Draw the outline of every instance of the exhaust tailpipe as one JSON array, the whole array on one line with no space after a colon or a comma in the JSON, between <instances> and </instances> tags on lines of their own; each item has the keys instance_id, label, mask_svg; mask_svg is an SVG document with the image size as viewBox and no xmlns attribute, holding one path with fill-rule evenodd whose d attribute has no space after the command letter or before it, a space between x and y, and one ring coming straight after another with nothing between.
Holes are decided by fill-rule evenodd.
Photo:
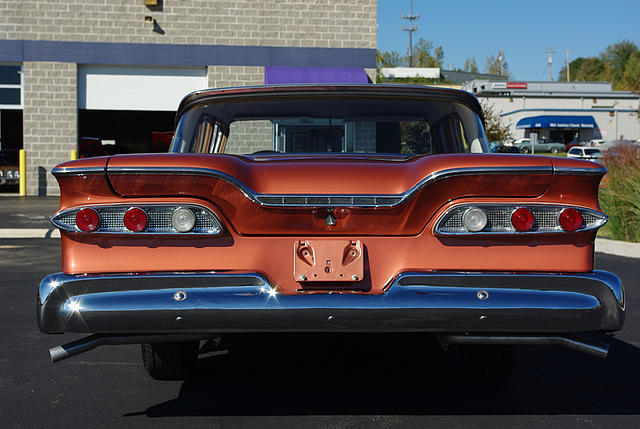
<instances>
[{"instance_id":1,"label":"exhaust tailpipe","mask_svg":"<svg viewBox=\"0 0 640 429\"><path fill-rule=\"evenodd\" d=\"M190 341L210 338L208 334L166 334L144 335L102 335L96 334L49 349L49 353L52 361L54 363L91 350L103 345L111 345L134 344L162 342Z\"/></svg>"},{"instance_id":2,"label":"exhaust tailpipe","mask_svg":"<svg viewBox=\"0 0 640 429\"><path fill-rule=\"evenodd\" d=\"M604 359L608 357L609 345L575 336L542 336L520 335L475 335L453 334L441 334L439 337L442 344L468 344L503 345L559 345Z\"/></svg>"}]
</instances>

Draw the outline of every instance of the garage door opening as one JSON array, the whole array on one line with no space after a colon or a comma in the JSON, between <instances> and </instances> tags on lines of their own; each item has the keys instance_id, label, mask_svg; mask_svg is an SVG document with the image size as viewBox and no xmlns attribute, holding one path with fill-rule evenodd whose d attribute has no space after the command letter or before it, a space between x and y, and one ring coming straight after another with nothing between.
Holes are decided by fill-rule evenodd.
<instances>
[{"instance_id":1,"label":"garage door opening","mask_svg":"<svg viewBox=\"0 0 640 429\"><path fill-rule=\"evenodd\" d=\"M175 113L182 98L188 93L207 87L207 67L154 67L81 65L78 69L78 100L79 156L84 157L124 153L137 153L166 152L172 135Z\"/></svg>"},{"instance_id":2,"label":"garage door opening","mask_svg":"<svg viewBox=\"0 0 640 429\"><path fill-rule=\"evenodd\" d=\"M79 120L79 157L85 157L126 153L144 153L167 152L171 137L174 124L175 112L157 111L127 111L105 110L91 110L81 109L78 114Z\"/></svg>"}]
</instances>

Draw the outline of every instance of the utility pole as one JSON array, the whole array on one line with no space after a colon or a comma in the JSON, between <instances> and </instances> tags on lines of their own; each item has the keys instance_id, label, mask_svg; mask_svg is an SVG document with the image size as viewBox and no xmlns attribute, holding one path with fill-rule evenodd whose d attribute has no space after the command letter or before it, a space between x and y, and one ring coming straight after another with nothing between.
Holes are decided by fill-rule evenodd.
<instances>
[{"instance_id":1,"label":"utility pole","mask_svg":"<svg viewBox=\"0 0 640 429\"><path fill-rule=\"evenodd\" d=\"M401 18L409 21L409 27L401 26L402 31L407 31L409 34L409 67L412 67L413 63L412 46L412 33L418 29L417 26L413 26L413 21L418 20L419 16L413 14L412 5L412 0L410 0L410 14L407 16L401 14Z\"/></svg>"},{"instance_id":2,"label":"utility pole","mask_svg":"<svg viewBox=\"0 0 640 429\"><path fill-rule=\"evenodd\" d=\"M548 65L549 81L552 81L552 65L553 59L552 55L556 52L554 48L547 48L548 54Z\"/></svg>"},{"instance_id":3,"label":"utility pole","mask_svg":"<svg viewBox=\"0 0 640 429\"><path fill-rule=\"evenodd\" d=\"M566 54L566 81L569 82L570 82L570 70L569 53L574 51L572 50L567 49L565 50Z\"/></svg>"},{"instance_id":4,"label":"utility pole","mask_svg":"<svg viewBox=\"0 0 640 429\"><path fill-rule=\"evenodd\" d=\"M503 68L503 62L504 56L503 51L502 49L498 51L498 59L500 67L500 76L502 76L504 75Z\"/></svg>"}]
</instances>

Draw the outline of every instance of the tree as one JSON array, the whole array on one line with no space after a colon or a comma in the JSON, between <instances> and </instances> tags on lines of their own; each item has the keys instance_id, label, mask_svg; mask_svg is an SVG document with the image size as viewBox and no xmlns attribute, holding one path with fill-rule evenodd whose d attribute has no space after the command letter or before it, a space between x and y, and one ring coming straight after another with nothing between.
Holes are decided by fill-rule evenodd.
<instances>
[{"instance_id":1,"label":"tree","mask_svg":"<svg viewBox=\"0 0 640 429\"><path fill-rule=\"evenodd\" d=\"M574 81L611 81L614 90L619 90L640 91L640 50L633 42L623 41L609 46L596 57L581 57L577 58L570 63L570 79ZM560 80L566 80L566 67L563 67L560 72L558 78Z\"/></svg>"},{"instance_id":2,"label":"tree","mask_svg":"<svg viewBox=\"0 0 640 429\"><path fill-rule=\"evenodd\" d=\"M478 67L475 58L469 58L465 60L465 62L463 70L467 72L476 73L478 73Z\"/></svg>"},{"instance_id":3,"label":"tree","mask_svg":"<svg viewBox=\"0 0 640 429\"><path fill-rule=\"evenodd\" d=\"M508 64L505 60L503 52L500 50L496 56L492 55L487 58L486 61L484 71L489 74L504 76L509 78L510 76L508 69Z\"/></svg>"},{"instance_id":4,"label":"tree","mask_svg":"<svg viewBox=\"0 0 640 429\"><path fill-rule=\"evenodd\" d=\"M377 68L388 67L398 67L403 63L403 59L397 51L376 51L376 58Z\"/></svg>"},{"instance_id":5,"label":"tree","mask_svg":"<svg viewBox=\"0 0 640 429\"><path fill-rule=\"evenodd\" d=\"M416 67L433 67L431 68L441 67L444 59L444 49L440 46L436 47L434 53L432 53L433 49L433 42L427 40L421 37L415 44L413 50L413 65Z\"/></svg>"},{"instance_id":6,"label":"tree","mask_svg":"<svg viewBox=\"0 0 640 429\"><path fill-rule=\"evenodd\" d=\"M511 139L512 137L509 125L503 125L499 114L494 110L494 106L487 101L482 101L481 105L485 121L485 130L489 142L503 142Z\"/></svg>"},{"instance_id":7,"label":"tree","mask_svg":"<svg viewBox=\"0 0 640 429\"><path fill-rule=\"evenodd\" d=\"M595 57L587 57L589 58L579 57L569 63L570 69L570 80L575 81L600 81L605 80L604 76L606 67L603 61ZM558 81L566 81L566 66L562 67L558 76Z\"/></svg>"},{"instance_id":8,"label":"tree","mask_svg":"<svg viewBox=\"0 0 640 429\"><path fill-rule=\"evenodd\" d=\"M623 86L623 79L626 69L628 63L632 57L639 52L638 48L633 42L624 40L624 41L610 45L600 54L600 58L605 64L607 69L608 79L614 84L614 88Z\"/></svg>"},{"instance_id":9,"label":"tree","mask_svg":"<svg viewBox=\"0 0 640 429\"><path fill-rule=\"evenodd\" d=\"M636 92L640 92L640 52L636 52L631 55L625 66L625 67L622 79L622 87L627 90Z\"/></svg>"}]
</instances>

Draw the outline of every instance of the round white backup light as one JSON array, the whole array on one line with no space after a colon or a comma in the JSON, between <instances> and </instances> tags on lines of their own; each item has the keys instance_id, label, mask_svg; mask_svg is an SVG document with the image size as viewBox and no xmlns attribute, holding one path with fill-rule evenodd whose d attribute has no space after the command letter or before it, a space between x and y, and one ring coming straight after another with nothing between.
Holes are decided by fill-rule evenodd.
<instances>
[{"instance_id":1,"label":"round white backup light","mask_svg":"<svg viewBox=\"0 0 640 429\"><path fill-rule=\"evenodd\" d=\"M484 229L487 224L487 217L484 211L479 208L475 207L469 209L465 211L462 217L462 222L464 227L467 231L474 232L478 232Z\"/></svg>"},{"instance_id":2,"label":"round white backup light","mask_svg":"<svg viewBox=\"0 0 640 429\"><path fill-rule=\"evenodd\" d=\"M196 220L195 214L190 209L184 208L178 208L173 212L171 220L174 229L179 232L189 232L194 228Z\"/></svg>"}]
</instances>

